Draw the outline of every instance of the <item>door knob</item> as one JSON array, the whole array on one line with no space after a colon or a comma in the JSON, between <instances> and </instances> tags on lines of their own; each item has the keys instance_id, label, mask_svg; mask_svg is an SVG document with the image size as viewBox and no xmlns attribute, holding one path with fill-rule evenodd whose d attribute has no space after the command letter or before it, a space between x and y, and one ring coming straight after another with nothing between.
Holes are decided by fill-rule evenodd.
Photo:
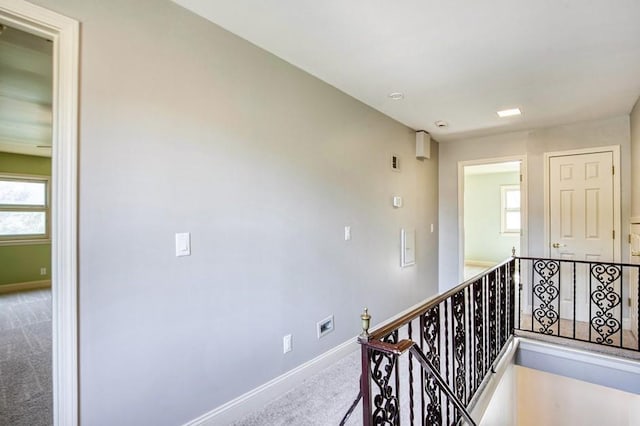
<instances>
[{"instance_id":1,"label":"door knob","mask_svg":"<svg viewBox=\"0 0 640 426\"><path fill-rule=\"evenodd\" d=\"M553 242L552 247L558 249L556 248L566 247L566 244L554 243Z\"/></svg>"}]
</instances>

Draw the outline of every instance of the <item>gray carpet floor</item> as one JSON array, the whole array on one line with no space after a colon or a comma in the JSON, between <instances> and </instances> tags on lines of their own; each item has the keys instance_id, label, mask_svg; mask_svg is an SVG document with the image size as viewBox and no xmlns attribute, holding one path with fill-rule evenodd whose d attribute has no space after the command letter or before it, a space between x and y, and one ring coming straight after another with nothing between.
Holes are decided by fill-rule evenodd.
<instances>
[{"instance_id":1,"label":"gray carpet floor","mask_svg":"<svg viewBox=\"0 0 640 426\"><path fill-rule=\"evenodd\" d=\"M233 426L294 426L337 426L358 394L359 388L360 364L360 352L356 351L307 380L284 395L268 404L264 408L253 413L233 424ZM345 425L353 426L362 424L362 407L360 403Z\"/></svg>"},{"instance_id":2,"label":"gray carpet floor","mask_svg":"<svg viewBox=\"0 0 640 426\"><path fill-rule=\"evenodd\" d=\"M35 290L21 293L0 294L0 426L48 426L52 424L52 383L51 358L52 350L51 335L52 331L51 314L51 290Z\"/></svg>"}]
</instances>

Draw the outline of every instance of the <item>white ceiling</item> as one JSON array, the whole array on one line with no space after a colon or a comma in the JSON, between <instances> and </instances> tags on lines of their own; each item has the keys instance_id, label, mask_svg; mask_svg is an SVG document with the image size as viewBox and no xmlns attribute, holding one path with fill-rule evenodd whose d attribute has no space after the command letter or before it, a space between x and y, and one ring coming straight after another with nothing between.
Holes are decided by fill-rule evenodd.
<instances>
[{"instance_id":1,"label":"white ceiling","mask_svg":"<svg viewBox=\"0 0 640 426\"><path fill-rule=\"evenodd\" d=\"M414 129L427 129L437 140L442 141L628 114L640 93L640 0L599 1L595 0L465 0L276 0L236 0L232 1L173 0L179 4L278 56ZM497 118L496 110L520 106L523 116L504 119ZM392 92L404 92L405 100L395 101L387 96ZM442 131L434 125L435 120L445 120L450 126Z\"/></svg>"},{"instance_id":2,"label":"white ceiling","mask_svg":"<svg viewBox=\"0 0 640 426\"><path fill-rule=\"evenodd\" d=\"M6 26L0 35L0 151L33 155L47 156L51 155L51 143L51 133L52 119L51 115L52 93L52 45L48 40Z\"/></svg>"}]
</instances>

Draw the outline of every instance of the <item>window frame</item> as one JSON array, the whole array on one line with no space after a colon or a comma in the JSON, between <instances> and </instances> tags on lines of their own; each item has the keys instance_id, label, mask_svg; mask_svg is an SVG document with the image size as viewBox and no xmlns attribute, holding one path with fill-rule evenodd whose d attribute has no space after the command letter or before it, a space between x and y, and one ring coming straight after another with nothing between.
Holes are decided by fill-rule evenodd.
<instances>
[{"instance_id":1,"label":"window frame","mask_svg":"<svg viewBox=\"0 0 640 426\"><path fill-rule=\"evenodd\" d=\"M522 192L520 184L509 184L507 185L500 185L501 197L500 196L501 212L501 234L508 236L520 236L522 232ZM516 230L507 228L507 213L519 212L520 218L520 228ZM506 201L507 193L512 192L517 190L520 195L520 206L517 208L508 208Z\"/></svg>"},{"instance_id":2,"label":"window frame","mask_svg":"<svg viewBox=\"0 0 640 426\"><path fill-rule=\"evenodd\" d=\"M23 182L44 183L45 187L45 203L43 206L33 205L0 204L0 212L43 212L45 215L45 230L44 234L26 234L0 235L0 246L17 245L23 245L51 243L51 216L50 212L51 198L51 177L44 175L6 173L2 172L0 175L0 181L12 181Z\"/></svg>"}]
</instances>

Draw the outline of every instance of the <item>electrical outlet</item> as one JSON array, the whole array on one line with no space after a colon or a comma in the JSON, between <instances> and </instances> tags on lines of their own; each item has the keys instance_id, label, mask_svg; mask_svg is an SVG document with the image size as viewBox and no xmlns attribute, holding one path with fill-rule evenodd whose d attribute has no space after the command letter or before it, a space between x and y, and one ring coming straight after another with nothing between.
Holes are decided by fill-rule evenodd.
<instances>
[{"instance_id":1,"label":"electrical outlet","mask_svg":"<svg viewBox=\"0 0 640 426\"><path fill-rule=\"evenodd\" d=\"M292 351L292 335L290 334L283 336L283 353L285 354L291 351Z\"/></svg>"},{"instance_id":2,"label":"electrical outlet","mask_svg":"<svg viewBox=\"0 0 640 426\"><path fill-rule=\"evenodd\" d=\"M41 267L40 270L40 275L43 276L47 274L47 268L45 267Z\"/></svg>"},{"instance_id":3,"label":"electrical outlet","mask_svg":"<svg viewBox=\"0 0 640 426\"><path fill-rule=\"evenodd\" d=\"M344 229L344 237L345 241L347 241L351 240L351 227L349 226L345 226Z\"/></svg>"}]
</instances>

